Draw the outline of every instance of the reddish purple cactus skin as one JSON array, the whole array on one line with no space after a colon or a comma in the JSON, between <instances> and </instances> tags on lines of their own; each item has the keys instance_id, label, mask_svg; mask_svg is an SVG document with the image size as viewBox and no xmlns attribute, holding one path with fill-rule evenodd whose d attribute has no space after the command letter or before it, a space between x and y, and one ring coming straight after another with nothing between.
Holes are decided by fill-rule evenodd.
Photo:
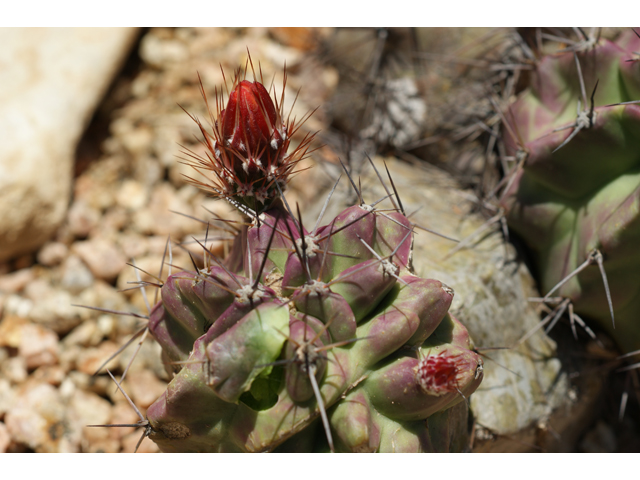
<instances>
[{"instance_id":1,"label":"reddish purple cactus skin","mask_svg":"<svg viewBox=\"0 0 640 480\"><path fill-rule=\"evenodd\" d=\"M629 28L614 41L601 39L591 50L577 53L588 98L597 84L594 97L593 123L583 128L565 145L558 149L573 133L575 127L553 132L556 128L570 126L576 122L576 105L582 97L575 57L571 52L542 57L533 73L530 86L509 108L506 114L517 137L505 135L508 153L515 156L520 150L526 157L523 169L517 173L503 200L510 228L521 236L532 251L542 293L546 293L588 259L595 248L602 253L616 318L614 329L603 281L598 266L593 264L567 282L554 294L570 298L577 314L596 321L611 334L624 351L640 349L640 328L636 319L640 308L640 249L640 218L638 206L640 201L640 104L611 105L640 99L640 62L636 53L640 50L640 39ZM590 105L582 105L581 110L589 112Z\"/></svg>"},{"instance_id":2,"label":"reddish purple cactus skin","mask_svg":"<svg viewBox=\"0 0 640 480\"><path fill-rule=\"evenodd\" d=\"M403 214L360 205L347 208L332 221L309 232L288 211L278 196L291 170L306 151L309 140L291 154L286 154L292 125L284 125L279 107L260 83L236 80L225 109L220 111L212 136L200 126L211 155L194 166L214 172L210 187L217 196L231 198L247 217L226 261L196 272L180 272L169 277L162 288L161 302L154 307L150 329L173 364L174 377L164 395L147 409L152 439L165 451L270 451L281 447L333 448L331 431L337 440L337 449L345 451L445 451L451 446L444 420L450 410L475 390L482 379L480 358L472 350L465 328L447 314L454 292L439 281L422 279L407 271L411 256L413 225ZM416 377L417 355L431 355L440 348L440 361L454 364L455 392L422 387L433 373L442 390L441 375L429 369ZM433 333L441 326L453 334L448 343ZM427 431L429 417L434 432L443 430L440 441ZM314 428L320 415L323 428ZM315 441L306 438L317 430Z\"/></svg>"},{"instance_id":3,"label":"reddish purple cactus skin","mask_svg":"<svg viewBox=\"0 0 640 480\"><path fill-rule=\"evenodd\" d=\"M246 158L255 160L267 157L267 163L271 164L271 157L274 152L279 153L281 157L284 153L279 151L283 141L281 131L282 126L279 115L269 94L261 83L242 80L231 93L226 109L222 111L222 132L228 145L238 151L246 152Z\"/></svg>"}]
</instances>

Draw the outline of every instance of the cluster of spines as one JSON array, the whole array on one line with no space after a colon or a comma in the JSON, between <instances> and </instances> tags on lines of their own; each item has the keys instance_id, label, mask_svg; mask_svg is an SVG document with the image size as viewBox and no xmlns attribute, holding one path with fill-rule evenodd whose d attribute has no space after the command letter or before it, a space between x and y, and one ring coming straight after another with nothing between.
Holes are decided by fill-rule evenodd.
<instances>
[{"instance_id":1,"label":"cluster of spines","mask_svg":"<svg viewBox=\"0 0 640 480\"><path fill-rule=\"evenodd\" d=\"M269 90L265 89L262 71L259 66L258 82L251 58L245 68L236 70L230 90L225 77L225 90L215 89L215 115L207 98L204 88L200 80L201 91L210 119L209 131L199 119L187 112L196 123L202 135L200 142L205 148L205 156L200 155L185 147L183 161L209 180L204 181L188 177L191 182L216 197L233 199L257 211L266 207L282 194L290 177L299 170L295 170L299 162L308 157L315 134L307 133L292 151L288 152L292 138L313 112L311 112L299 121L284 112L284 96L287 78L286 68L280 100L274 94L275 106L268 92L275 89L273 82ZM246 81L249 63L253 74L254 82Z\"/></svg>"}]
</instances>

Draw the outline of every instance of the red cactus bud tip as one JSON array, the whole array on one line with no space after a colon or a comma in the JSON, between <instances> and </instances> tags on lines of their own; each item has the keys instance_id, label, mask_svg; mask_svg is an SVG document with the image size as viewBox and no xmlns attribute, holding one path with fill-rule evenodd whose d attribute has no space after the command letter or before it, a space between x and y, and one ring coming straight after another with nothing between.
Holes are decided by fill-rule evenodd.
<instances>
[{"instance_id":1,"label":"red cactus bud tip","mask_svg":"<svg viewBox=\"0 0 640 480\"><path fill-rule=\"evenodd\" d=\"M278 113L273 102L264 86L260 83L242 80L231 93L226 109L221 112L222 120L222 132L227 145L239 151L243 151L250 157L260 157L264 155L270 156L278 151L283 142L283 138L286 134L282 127Z\"/></svg>"},{"instance_id":2,"label":"red cactus bud tip","mask_svg":"<svg viewBox=\"0 0 640 480\"><path fill-rule=\"evenodd\" d=\"M461 384L468 376L467 372L469 359L460 354L452 355L446 352L442 352L436 355L429 355L420 361L417 367L415 376L417 384L429 395L440 396L455 392L460 393ZM476 370L480 369L481 374L482 363L479 358ZM478 370L473 375L477 378Z\"/></svg>"},{"instance_id":3,"label":"red cactus bud tip","mask_svg":"<svg viewBox=\"0 0 640 480\"><path fill-rule=\"evenodd\" d=\"M204 170L214 173L210 184L191 179L193 183L208 190L217 196L233 198L255 209L261 204L266 206L283 190L297 163L305 158L314 135L308 133L291 153L287 153L291 137L306 119L298 123L284 119L282 110L283 96L279 102L271 98L266 88L258 81L251 82L241 78L238 71L225 108L221 92L216 91L216 102L218 110L211 134L194 118L204 137L204 145L208 151L206 158L188 150L184 151L191 159L186 162L206 177ZM206 96L201 85L203 95L206 103Z\"/></svg>"}]
</instances>

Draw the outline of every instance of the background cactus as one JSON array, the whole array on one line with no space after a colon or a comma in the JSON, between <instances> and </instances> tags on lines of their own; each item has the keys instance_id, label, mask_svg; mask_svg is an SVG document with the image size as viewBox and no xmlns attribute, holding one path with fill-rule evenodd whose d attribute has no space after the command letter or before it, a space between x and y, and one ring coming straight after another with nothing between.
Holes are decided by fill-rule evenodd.
<instances>
[{"instance_id":1,"label":"background cactus","mask_svg":"<svg viewBox=\"0 0 640 480\"><path fill-rule=\"evenodd\" d=\"M393 451L445 451L465 449L467 399L482 381L482 360L474 351L467 331L459 321L447 313L454 291L439 281L415 277L410 268L413 226L402 212L396 192L392 210L365 204L359 191L360 204L344 210L328 224L307 231L280 195L296 162L306 154L308 138L287 156L285 151L293 124L284 119L280 106L273 104L261 83L246 81L237 76L224 111L217 94L218 120L213 120L213 135L198 122L208 150L205 158L189 153L193 167L214 172L214 181L205 187L236 205L247 218L226 261L217 260L205 249L205 269L171 274L161 288L161 301L152 310L148 329L160 344L174 376L164 395L148 408L146 433L165 451L271 451L278 447L287 450Z\"/></svg>"},{"instance_id":2,"label":"background cactus","mask_svg":"<svg viewBox=\"0 0 640 480\"><path fill-rule=\"evenodd\" d=\"M570 299L576 312L594 319L611 334L622 349L628 351L640 349L640 325L637 320L640 309L640 258L637 247L640 241L640 224L638 213L640 198L640 106L632 102L640 98L640 36L629 28L614 41L585 36L584 40L567 51L541 57L530 76L528 89L504 112L506 153L520 159L501 203L506 207L509 226L520 235L531 250L543 294L550 290L582 265L587 267L562 285L554 294ZM600 257L608 279L615 316L615 328L598 261Z\"/></svg>"}]
</instances>

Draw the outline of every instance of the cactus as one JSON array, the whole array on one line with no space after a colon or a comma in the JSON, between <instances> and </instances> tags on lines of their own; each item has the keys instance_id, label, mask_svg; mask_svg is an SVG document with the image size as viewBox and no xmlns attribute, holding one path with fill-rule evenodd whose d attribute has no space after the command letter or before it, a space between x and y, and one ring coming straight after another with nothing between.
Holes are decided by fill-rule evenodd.
<instances>
[{"instance_id":1,"label":"cactus","mask_svg":"<svg viewBox=\"0 0 640 480\"><path fill-rule=\"evenodd\" d=\"M237 73L224 110L222 96L216 92L217 116L210 132L193 116L203 135L206 158L187 151L188 163L211 180L193 182L237 207L245 218L227 258L218 260L205 247L204 268L174 273L161 285L161 299L151 310L147 328L163 349L163 358L172 378L165 393L150 407L137 425L164 451L248 452L269 451L457 451L465 449L468 398L482 381L482 360L474 350L466 328L448 312L454 291L437 280L419 278L411 272L413 226L402 211L397 192L391 195L395 208L387 211L363 202L348 208L322 227L320 218L311 232L303 227L299 210L294 214L282 194L298 162L307 155L313 136L307 136L288 154L289 143L299 124L284 118L282 101L273 100L261 81L250 82Z\"/></svg>"},{"instance_id":2,"label":"cactus","mask_svg":"<svg viewBox=\"0 0 640 480\"><path fill-rule=\"evenodd\" d=\"M640 99L640 37L634 30L626 30L615 41L585 37L585 41L570 50L540 58L530 78L529 87L504 111L506 151L520 160L502 199L509 226L522 237L532 252L542 291L568 298L576 312L594 319L611 334L621 348L627 352L640 349L640 252L637 247L640 242L640 105L633 101Z\"/></svg>"}]
</instances>

